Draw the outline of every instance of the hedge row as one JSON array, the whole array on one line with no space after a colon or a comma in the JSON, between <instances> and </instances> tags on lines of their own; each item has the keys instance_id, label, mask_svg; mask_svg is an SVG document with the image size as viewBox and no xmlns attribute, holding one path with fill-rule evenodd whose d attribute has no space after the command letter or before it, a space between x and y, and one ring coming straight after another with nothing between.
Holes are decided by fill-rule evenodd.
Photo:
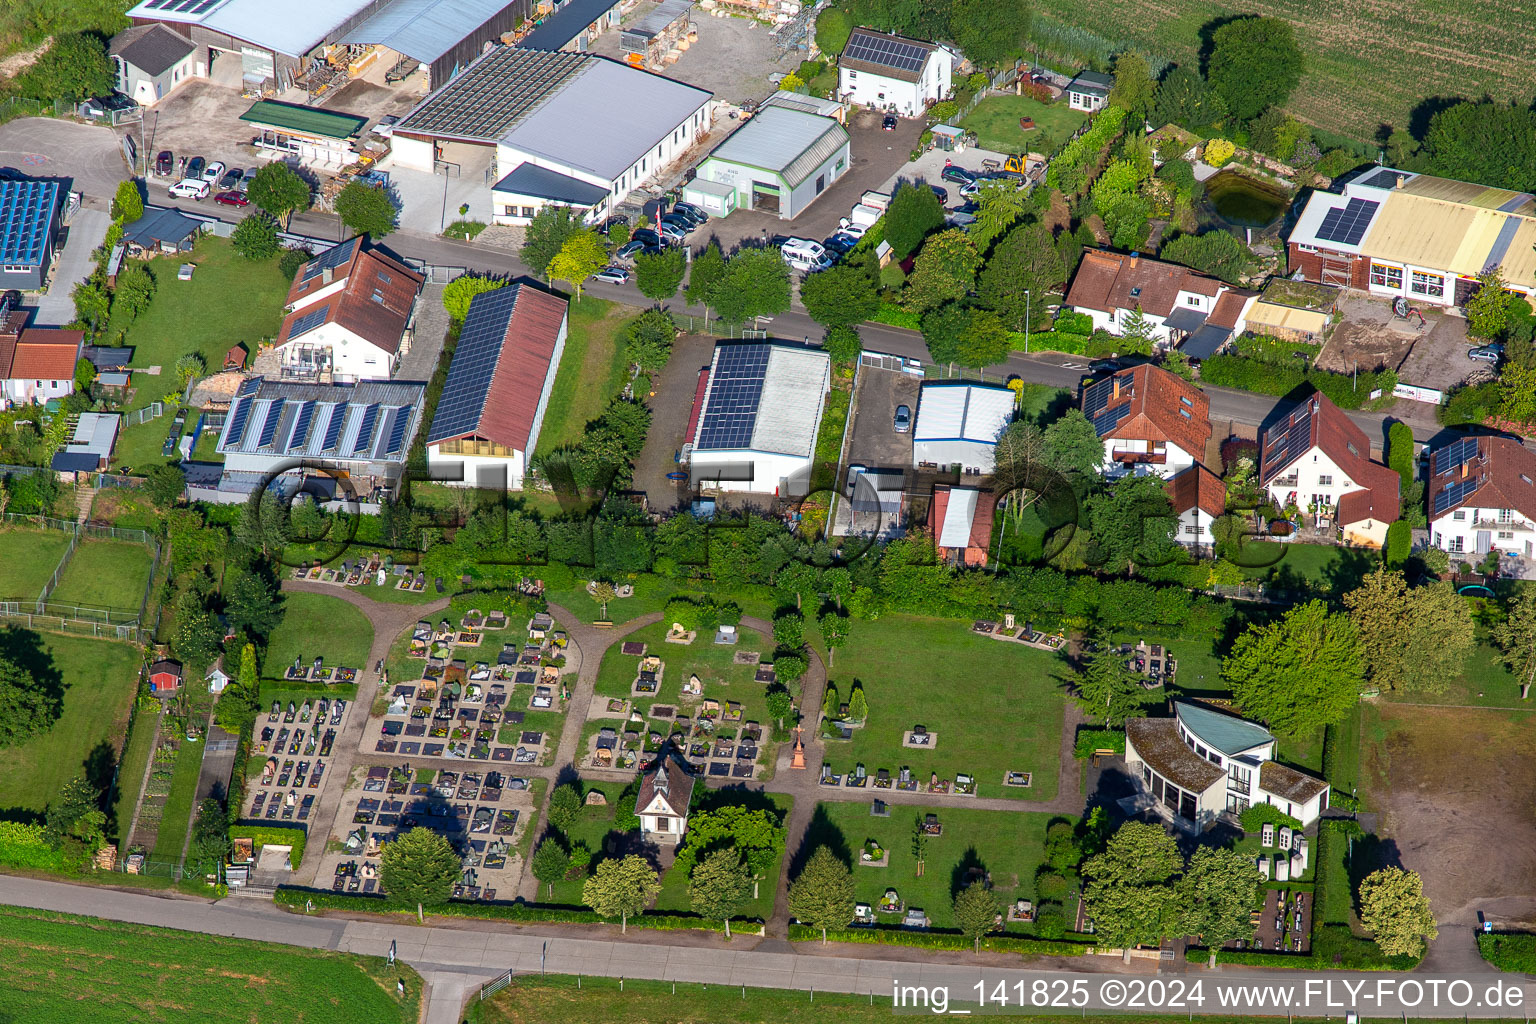
<instances>
[{"instance_id":1,"label":"hedge row","mask_svg":"<svg viewBox=\"0 0 1536 1024\"><path fill-rule=\"evenodd\" d=\"M918 314L905 311L900 306L890 303L882 303L878 311L869 318L870 322L914 330L920 330L920 318Z\"/></svg>"},{"instance_id":2,"label":"hedge row","mask_svg":"<svg viewBox=\"0 0 1536 1024\"><path fill-rule=\"evenodd\" d=\"M39 825L0 820L0 867L63 873L70 873L71 868L61 851L50 846L42 837L43 827Z\"/></svg>"},{"instance_id":3,"label":"hedge row","mask_svg":"<svg viewBox=\"0 0 1536 1024\"><path fill-rule=\"evenodd\" d=\"M1311 385L1342 409L1359 409L1371 400L1371 393L1376 390L1389 394L1399 381L1395 370L1361 371L1357 376L1315 369L1305 371L1298 367L1279 365L1237 355L1216 355L1201 364L1201 379L1204 384L1229 387L1272 396L1284 396L1307 384Z\"/></svg>"},{"instance_id":4,"label":"hedge row","mask_svg":"<svg viewBox=\"0 0 1536 1024\"><path fill-rule=\"evenodd\" d=\"M831 942L896 945L943 950L973 950L972 940L957 932L935 931L920 932L877 926L864 928L828 929L827 940ZM1087 943L1057 941L1005 935L983 937L981 944L982 951L1009 952L1030 955L1076 956L1085 954L1092 946ZM791 924L788 937L791 942L822 941L821 929L799 924Z\"/></svg>"},{"instance_id":5,"label":"hedge row","mask_svg":"<svg viewBox=\"0 0 1536 1024\"><path fill-rule=\"evenodd\" d=\"M307 838L306 832L299 828L237 825L229 829L230 838L250 838L256 848L266 845L291 845L289 857L291 867L296 870L302 860Z\"/></svg>"},{"instance_id":6,"label":"hedge row","mask_svg":"<svg viewBox=\"0 0 1536 1024\"><path fill-rule=\"evenodd\" d=\"M1521 973L1536 973L1536 934L1524 933L1480 933L1477 937L1479 950L1484 959L1502 971Z\"/></svg>"},{"instance_id":7,"label":"hedge row","mask_svg":"<svg viewBox=\"0 0 1536 1024\"><path fill-rule=\"evenodd\" d=\"M1083 355L1092 335L1053 331L1048 332L1035 332L1028 335L1022 332L1009 332L1010 349L1017 351L1041 352L1046 351L1078 355Z\"/></svg>"}]
</instances>

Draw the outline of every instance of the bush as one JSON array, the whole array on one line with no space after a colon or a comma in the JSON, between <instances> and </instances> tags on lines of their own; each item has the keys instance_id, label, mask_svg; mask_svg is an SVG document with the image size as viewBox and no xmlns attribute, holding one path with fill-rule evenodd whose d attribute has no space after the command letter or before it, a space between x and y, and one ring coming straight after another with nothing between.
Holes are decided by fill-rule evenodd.
<instances>
[{"instance_id":1,"label":"bush","mask_svg":"<svg viewBox=\"0 0 1536 1024\"><path fill-rule=\"evenodd\" d=\"M1007 332L1011 350L1035 352L1048 351L1079 355L1083 354L1090 339L1090 334L1066 332L1058 329L1046 332L1033 332L1027 335L1022 332Z\"/></svg>"},{"instance_id":2,"label":"bush","mask_svg":"<svg viewBox=\"0 0 1536 1024\"><path fill-rule=\"evenodd\" d=\"M1536 934L1522 933L1482 933L1477 936L1479 950L1484 959L1502 971L1520 973L1536 973Z\"/></svg>"},{"instance_id":3,"label":"bush","mask_svg":"<svg viewBox=\"0 0 1536 1024\"><path fill-rule=\"evenodd\" d=\"M1409 523L1399 519L1388 526L1385 547L1385 561L1390 566L1398 566L1407 560L1411 549L1411 528Z\"/></svg>"},{"instance_id":4,"label":"bush","mask_svg":"<svg viewBox=\"0 0 1536 1024\"><path fill-rule=\"evenodd\" d=\"M1281 366L1292 367L1311 365L1321 351L1322 345L1287 341L1269 335L1252 335L1244 334L1233 343L1238 355ZM1297 356L1306 356L1304 360Z\"/></svg>"},{"instance_id":5,"label":"bush","mask_svg":"<svg viewBox=\"0 0 1536 1024\"><path fill-rule=\"evenodd\" d=\"M1298 830L1302 827L1300 821L1279 811L1275 806L1267 804L1253 804L1239 815L1240 826L1245 833L1257 833L1261 831L1264 824L1273 824L1276 828L1287 827Z\"/></svg>"},{"instance_id":6,"label":"bush","mask_svg":"<svg viewBox=\"0 0 1536 1024\"><path fill-rule=\"evenodd\" d=\"M1036 877L1036 896L1039 901L1062 901L1074 891L1074 887L1070 879L1060 873L1048 872Z\"/></svg>"},{"instance_id":7,"label":"bush","mask_svg":"<svg viewBox=\"0 0 1536 1024\"><path fill-rule=\"evenodd\" d=\"M1230 161L1235 154L1235 145L1229 140L1218 138L1209 140L1205 147L1203 158L1205 163L1214 167L1220 167Z\"/></svg>"},{"instance_id":8,"label":"bush","mask_svg":"<svg viewBox=\"0 0 1536 1024\"><path fill-rule=\"evenodd\" d=\"M920 330L920 315L904 310L896 304L888 303L882 303L878 311L870 317L870 322L916 330Z\"/></svg>"},{"instance_id":9,"label":"bush","mask_svg":"<svg viewBox=\"0 0 1536 1024\"><path fill-rule=\"evenodd\" d=\"M1054 325L1054 330L1071 334L1091 335L1093 328L1092 317L1088 314L1074 311L1061 312L1056 318Z\"/></svg>"},{"instance_id":10,"label":"bush","mask_svg":"<svg viewBox=\"0 0 1536 1024\"><path fill-rule=\"evenodd\" d=\"M1480 424L1497 413L1501 402L1500 384L1496 381L1489 381L1480 384L1458 388L1451 393L1444 404L1437 407L1436 416L1440 423L1447 426L1472 425Z\"/></svg>"},{"instance_id":11,"label":"bush","mask_svg":"<svg viewBox=\"0 0 1536 1024\"><path fill-rule=\"evenodd\" d=\"M971 951L974 947L971 939L961 933L941 931L914 932L892 927L875 926L843 929L828 929L827 941L863 944L888 944L930 949ZM1030 955L1084 956L1091 945L1085 943L1046 940L1014 935L988 935L981 939L981 951L1008 952ZM790 924L789 937L790 942L821 941L822 935L820 929L798 924Z\"/></svg>"},{"instance_id":12,"label":"bush","mask_svg":"<svg viewBox=\"0 0 1536 1024\"><path fill-rule=\"evenodd\" d=\"M27 824L9 821L0 821L0 867L64 873L70 870L63 851L53 848L43 839L43 826L39 824Z\"/></svg>"},{"instance_id":13,"label":"bush","mask_svg":"<svg viewBox=\"0 0 1536 1024\"><path fill-rule=\"evenodd\" d=\"M1353 375L1314 369L1304 371L1299 367L1276 365L1239 355L1216 355L1204 361L1201 368L1201 380L1208 385L1226 386L1272 396L1284 396L1308 383L1343 409L1359 409L1369 402L1371 393L1377 389L1387 394L1397 385L1397 373L1390 369L1359 372L1358 383Z\"/></svg>"},{"instance_id":14,"label":"bush","mask_svg":"<svg viewBox=\"0 0 1536 1024\"><path fill-rule=\"evenodd\" d=\"M296 276L302 266L313 258L313 253L305 248L292 248L284 250L279 258L278 267L284 277L290 279Z\"/></svg>"},{"instance_id":15,"label":"bush","mask_svg":"<svg viewBox=\"0 0 1536 1024\"><path fill-rule=\"evenodd\" d=\"M307 836L303 830L295 828L237 825L230 828L229 835L231 839L244 838L252 839L256 849L266 845L288 845L292 847L289 857L291 867L297 869L303 857Z\"/></svg>"}]
</instances>

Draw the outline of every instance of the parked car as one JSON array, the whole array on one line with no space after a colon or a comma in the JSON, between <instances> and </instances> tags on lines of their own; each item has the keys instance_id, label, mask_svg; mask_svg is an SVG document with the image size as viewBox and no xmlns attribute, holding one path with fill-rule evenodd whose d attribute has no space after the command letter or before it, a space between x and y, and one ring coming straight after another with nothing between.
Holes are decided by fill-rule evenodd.
<instances>
[{"instance_id":1,"label":"parked car","mask_svg":"<svg viewBox=\"0 0 1536 1024\"><path fill-rule=\"evenodd\" d=\"M174 172L174 156L171 150L164 150L157 155L155 167L157 176L168 177Z\"/></svg>"},{"instance_id":2,"label":"parked car","mask_svg":"<svg viewBox=\"0 0 1536 1024\"><path fill-rule=\"evenodd\" d=\"M200 201L208 196L211 190L211 186L209 182L201 178L187 177L169 186L168 193L171 197L182 198L189 198Z\"/></svg>"},{"instance_id":3,"label":"parked car","mask_svg":"<svg viewBox=\"0 0 1536 1024\"><path fill-rule=\"evenodd\" d=\"M203 156L194 156L189 159L184 169L185 177L193 179L202 179L207 162Z\"/></svg>"},{"instance_id":4,"label":"parked car","mask_svg":"<svg viewBox=\"0 0 1536 1024\"><path fill-rule=\"evenodd\" d=\"M963 168L956 166L946 166L941 173L941 179L947 181L962 185L974 181L976 176Z\"/></svg>"},{"instance_id":5,"label":"parked car","mask_svg":"<svg viewBox=\"0 0 1536 1024\"><path fill-rule=\"evenodd\" d=\"M929 188L939 200L941 204L947 205L949 201L949 193L947 189L938 185L930 185Z\"/></svg>"},{"instance_id":6,"label":"parked car","mask_svg":"<svg viewBox=\"0 0 1536 1024\"><path fill-rule=\"evenodd\" d=\"M650 245L641 240L632 240L620 247L613 255L618 259L632 259L639 254L661 252L660 246Z\"/></svg>"},{"instance_id":7,"label":"parked car","mask_svg":"<svg viewBox=\"0 0 1536 1024\"><path fill-rule=\"evenodd\" d=\"M882 129L886 131L893 131L897 127L898 121L896 117L892 115L886 115L882 121Z\"/></svg>"},{"instance_id":8,"label":"parked car","mask_svg":"<svg viewBox=\"0 0 1536 1024\"><path fill-rule=\"evenodd\" d=\"M625 268L617 266L609 266L593 275L595 280L618 285L626 284L630 277L630 272Z\"/></svg>"},{"instance_id":9,"label":"parked car","mask_svg":"<svg viewBox=\"0 0 1536 1024\"><path fill-rule=\"evenodd\" d=\"M244 172L239 183L238 188L248 193L250 185L256 176L257 168L247 168Z\"/></svg>"},{"instance_id":10,"label":"parked car","mask_svg":"<svg viewBox=\"0 0 1536 1024\"><path fill-rule=\"evenodd\" d=\"M690 229L669 221L665 221L659 225L658 230L663 240L668 243L675 244L681 244L685 241Z\"/></svg>"},{"instance_id":11,"label":"parked car","mask_svg":"<svg viewBox=\"0 0 1536 1024\"><path fill-rule=\"evenodd\" d=\"M649 228L640 228L631 232L630 237L631 242L639 242L646 246L655 247L660 247L662 243L660 237L656 231Z\"/></svg>"},{"instance_id":12,"label":"parked car","mask_svg":"<svg viewBox=\"0 0 1536 1024\"><path fill-rule=\"evenodd\" d=\"M220 177L217 187L224 190L229 190L238 188L243 176L242 168L231 168Z\"/></svg>"},{"instance_id":13,"label":"parked car","mask_svg":"<svg viewBox=\"0 0 1536 1024\"><path fill-rule=\"evenodd\" d=\"M1484 361L1496 363L1501 359L1504 349L1503 343L1495 343L1470 349L1467 354L1469 359L1476 361Z\"/></svg>"},{"instance_id":14,"label":"parked car","mask_svg":"<svg viewBox=\"0 0 1536 1024\"><path fill-rule=\"evenodd\" d=\"M685 234L689 233L697 227L697 223L688 216L675 213L669 213L663 217L661 222L663 226L670 225L682 230Z\"/></svg>"},{"instance_id":15,"label":"parked car","mask_svg":"<svg viewBox=\"0 0 1536 1024\"><path fill-rule=\"evenodd\" d=\"M858 240L846 235L839 233L825 239L822 243L823 247L828 253L839 257L847 253L856 245Z\"/></svg>"},{"instance_id":16,"label":"parked car","mask_svg":"<svg viewBox=\"0 0 1536 1024\"><path fill-rule=\"evenodd\" d=\"M673 205L673 212L692 218L697 224L701 225L709 220L709 215L696 205L685 202L680 202Z\"/></svg>"},{"instance_id":17,"label":"parked car","mask_svg":"<svg viewBox=\"0 0 1536 1024\"><path fill-rule=\"evenodd\" d=\"M906 433L910 431L911 427L911 412L908 405L903 404L896 407L893 424L895 432L900 433Z\"/></svg>"},{"instance_id":18,"label":"parked car","mask_svg":"<svg viewBox=\"0 0 1536 1024\"><path fill-rule=\"evenodd\" d=\"M211 185L219 181L224 174L226 169L225 165L219 161L213 161L207 165L202 174L202 178L210 183Z\"/></svg>"},{"instance_id":19,"label":"parked car","mask_svg":"<svg viewBox=\"0 0 1536 1024\"><path fill-rule=\"evenodd\" d=\"M975 197L979 192L981 183L979 179L974 179L961 185L959 190L961 197Z\"/></svg>"},{"instance_id":20,"label":"parked car","mask_svg":"<svg viewBox=\"0 0 1536 1024\"><path fill-rule=\"evenodd\" d=\"M782 243L781 250L786 259L794 259L804 261L816 261L826 257L826 249L819 243L808 239L791 237Z\"/></svg>"},{"instance_id":21,"label":"parked car","mask_svg":"<svg viewBox=\"0 0 1536 1024\"><path fill-rule=\"evenodd\" d=\"M236 207L244 207L249 205L249 199L244 191L236 190L228 190L218 193L214 198L215 203Z\"/></svg>"}]
</instances>

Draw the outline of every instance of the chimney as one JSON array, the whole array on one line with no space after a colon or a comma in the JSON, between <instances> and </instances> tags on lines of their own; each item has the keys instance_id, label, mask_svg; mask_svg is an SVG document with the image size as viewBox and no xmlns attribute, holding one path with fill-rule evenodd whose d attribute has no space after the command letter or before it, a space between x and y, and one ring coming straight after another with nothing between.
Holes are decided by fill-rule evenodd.
<instances>
[{"instance_id":1,"label":"chimney","mask_svg":"<svg viewBox=\"0 0 1536 1024\"><path fill-rule=\"evenodd\" d=\"M1460 466L1460 476L1464 479L1468 476L1470 467L1468 462L1463 462Z\"/></svg>"},{"instance_id":2,"label":"chimney","mask_svg":"<svg viewBox=\"0 0 1536 1024\"><path fill-rule=\"evenodd\" d=\"M333 282L334 271L332 267L327 266L322 269L322 282L324 285L328 285Z\"/></svg>"},{"instance_id":3,"label":"chimney","mask_svg":"<svg viewBox=\"0 0 1536 1024\"><path fill-rule=\"evenodd\" d=\"M1406 177L1400 174L1396 176L1395 187L1396 189L1400 189L1404 188L1406 181Z\"/></svg>"},{"instance_id":4,"label":"chimney","mask_svg":"<svg viewBox=\"0 0 1536 1024\"><path fill-rule=\"evenodd\" d=\"M1116 399L1120 396L1122 383L1121 378L1118 374L1112 378L1113 382L1112 393L1112 399Z\"/></svg>"}]
</instances>

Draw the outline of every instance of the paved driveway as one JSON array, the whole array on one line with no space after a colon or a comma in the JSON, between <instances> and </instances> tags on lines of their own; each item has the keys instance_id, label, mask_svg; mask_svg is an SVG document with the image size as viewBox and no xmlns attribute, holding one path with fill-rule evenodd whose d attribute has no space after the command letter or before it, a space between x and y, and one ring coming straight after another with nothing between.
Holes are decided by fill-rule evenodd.
<instances>
[{"instance_id":1,"label":"paved driveway","mask_svg":"<svg viewBox=\"0 0 1536 1024\"><path fill-rule=\"evenodd\" d=\"M68 182L68 187L93 197L110 199L119 183L129 176L129 168L122 155L117 135L109 128L50 118L24 118L0 125L0 165L12 167L30 176L59 179Z\"/></svg>"},{"instance_id":2,"label":"paved driveway","mask_svg":"<svg viewBox=\"0 0 1536 1024\"><path fill-rule=\"evenodd\" d=\"M75 318L75 308L70 294L74 285L87 279L95 268L90 254L103 242L111 218L104 208L83 208L75 216L68 230L67 239L54 271L50 287L38 300L36 321L38 325L65 325Z\"/></svg>"}]
</instances>

